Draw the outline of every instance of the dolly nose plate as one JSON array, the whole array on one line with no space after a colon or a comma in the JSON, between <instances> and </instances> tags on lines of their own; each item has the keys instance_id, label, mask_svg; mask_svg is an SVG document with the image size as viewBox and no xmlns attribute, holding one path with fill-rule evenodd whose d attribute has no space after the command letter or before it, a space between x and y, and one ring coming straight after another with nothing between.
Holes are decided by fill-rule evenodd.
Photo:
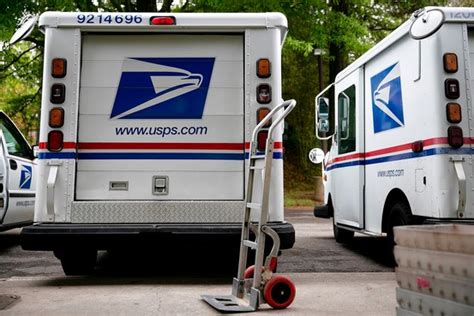
<instances>
[{"instance_id":1,"label":"dolly nose plate","mask_svg":"<svg viewBox=\"0 0 474 316\"><path fill-rule=\"evenodd\" d=\"M219 311L224 313L247 312L252 312L256 310L247 304L248 303L232 295L217 296L213 295L201 295L201 298L214 308Z\"/></svg>"}]
</instances>

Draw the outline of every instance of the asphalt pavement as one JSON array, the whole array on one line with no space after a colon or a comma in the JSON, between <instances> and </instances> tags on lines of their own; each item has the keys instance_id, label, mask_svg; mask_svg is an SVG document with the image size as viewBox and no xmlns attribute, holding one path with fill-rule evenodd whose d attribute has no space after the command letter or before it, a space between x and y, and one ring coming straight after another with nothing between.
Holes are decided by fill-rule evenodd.
<instances>
[{"instance_id":1,"label":"asphalt pavement","mask_svg":"<svg viewBox=\"0 0 474 316\"><path fill-rule=\"evenodd\" d=\"M216 251L220 256L214 257L208 254L200 256L174 256L164 253L101 253L95 275L82 277L64 277L58 262L50 252L25 252L18 247L19 231L0 233L0 314L11 315L110 315L150 314L169 315L211 315L218 314L199 297L203 294L230 294L232 277L235 273L235 264L223 259L222 249ZM395 315L395 293L396 283L392 266L384 260L382 253L383 240L361 236L357 236L351 245L339 245L333 240L331 220L315 219L309 210L286 210L287 219L294 224L296 231L296 243L293 249L284 251L279 261L278 272L289 276L294 280L297 290L295 302L287 309L276 311L263 304L260 314L323 315Z\"/></svg>"}]
</instances>

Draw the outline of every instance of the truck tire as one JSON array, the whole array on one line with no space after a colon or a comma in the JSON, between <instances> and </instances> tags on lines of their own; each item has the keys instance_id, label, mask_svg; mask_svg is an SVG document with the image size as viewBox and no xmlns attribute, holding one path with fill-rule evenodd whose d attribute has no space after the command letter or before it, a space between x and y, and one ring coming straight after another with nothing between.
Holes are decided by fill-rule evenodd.
<instances>
[{"instance_id":1,"label":"truck tire","mask_svg":"<svg viewBox=\"0 0 474 316\"><path fill-rule=\"evenodd\" d=\"M336 226L335 221L333 216L333 231L336 242L341 243L347 243L351 242L354 236L354 232L350 230L344 229Z\"/></svg>"},{"instance_id":2,"label":"truck tire","mask_svg":"<svg viewBox=\"0 0 474 316\"><path fill-rule=\"evenodd\" d=\"M410 225L414 224L414 220L409 206L405 201L399 201L394 203L391 207L389 211L389 217L387 233L387 247L388 259L395 264L395 260L393 252L395 244L394 235L394 227L399 226Z\"/></svg>"},{"instance_id":3,"label":"truck tire","mask_svg":"<svg viewBox=\"0 0 474 316\"><path fill-rule=\"evenodd\" d=\"M82 249L80 250L74 249L72 250L62 250L54 252L56 257L60 259L63 270L65 275L69 276L80 275L85 275L93 273L97 258L97 250L93 249Z\"/></svg>"}]
</instances>

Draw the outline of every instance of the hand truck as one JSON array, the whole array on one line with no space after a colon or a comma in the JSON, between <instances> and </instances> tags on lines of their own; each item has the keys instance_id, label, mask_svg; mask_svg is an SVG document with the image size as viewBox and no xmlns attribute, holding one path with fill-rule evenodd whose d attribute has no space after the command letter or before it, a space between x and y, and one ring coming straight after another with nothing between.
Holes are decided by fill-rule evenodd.
<instances>
[{"instance_id":1,"label":"hand truck","mask_svg":"<svg viewBox=\"0 0 474 316\"><path fill-rule=\"evenodd\" d=\"M273 275L276 267L280 244L279 235L267 225L268 217L268 205L274 145L273 132L280 122L292 111L296 104L296 100L288 100L272 109L256 127L253 132L250 145L246 200L242 227L238 274L233 280L232 295L221 296L211 295L201 295L202 299L220 312L247 312L256 311L260 304L266 303L277 309L287 308L293 301L296 293L295 285L289 277L281 275ZM252 196L255 174L255 170L260 170L263 174L261 196L260 201L254 201ZM267 126L268 134L264 154L258 152L256 139L259 132ZM273 240L273 246L263 265L266 235ZM255 250L255 264L246 269L247 260L249 248ZM260 210L260 217L257 223L251 223L251 210ZM250 240L250 230L254 233L256 239ZM259 160L263 160L263 166L255 163ZM266 124L272 119L270 127ZM273 121L273 116L277 116Z\"/></svg>"}]
</instances>

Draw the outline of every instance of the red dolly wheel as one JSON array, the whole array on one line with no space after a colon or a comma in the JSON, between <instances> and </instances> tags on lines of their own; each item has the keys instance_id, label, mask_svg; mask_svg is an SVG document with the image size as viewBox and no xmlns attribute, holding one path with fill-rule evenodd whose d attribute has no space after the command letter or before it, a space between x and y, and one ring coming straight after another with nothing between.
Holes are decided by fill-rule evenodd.
<instances>
[{"instance_id":1,"label":"red dolly wheel","mask_svg":"<svg viewBox=\"0 0 474 316\"><path fill-rule=\"evenodd\" d=\"M256 266L252 265L247 268L244 273L244 279L254 278L252 277L254 277L255 267ZM273 273L275 273L277 269L277 257L271 257L269 268L271 269ZM265 267L262 266L262 273L264 272L265 268Z\"/></svg>"},{"instance_id":2,"label":"red dolly wheel","mask_svg":"<svg viewBox=\"0 0 474 316\"><path fill-rule=\"evenodd\" d=\"M272 307L276 309L283 309L287 307L292 303L294 299L296 294L296 290L295 286L293 282L289 277L282 275L275 275L267 282L264 288L264 297L266 302Z\"/></svg>"},{"instance_id":3,"label":"red dolly wheel","mask_svg":"<svg viewBox=\"0 0 474 316\"><path fill-rule=\"evenodd\" d=\"M245 270L244 275L244 279L248 279L253 278L255 270L255 266L253 265L251 266L250 266Z\"/></svg>"}]
</instances>

